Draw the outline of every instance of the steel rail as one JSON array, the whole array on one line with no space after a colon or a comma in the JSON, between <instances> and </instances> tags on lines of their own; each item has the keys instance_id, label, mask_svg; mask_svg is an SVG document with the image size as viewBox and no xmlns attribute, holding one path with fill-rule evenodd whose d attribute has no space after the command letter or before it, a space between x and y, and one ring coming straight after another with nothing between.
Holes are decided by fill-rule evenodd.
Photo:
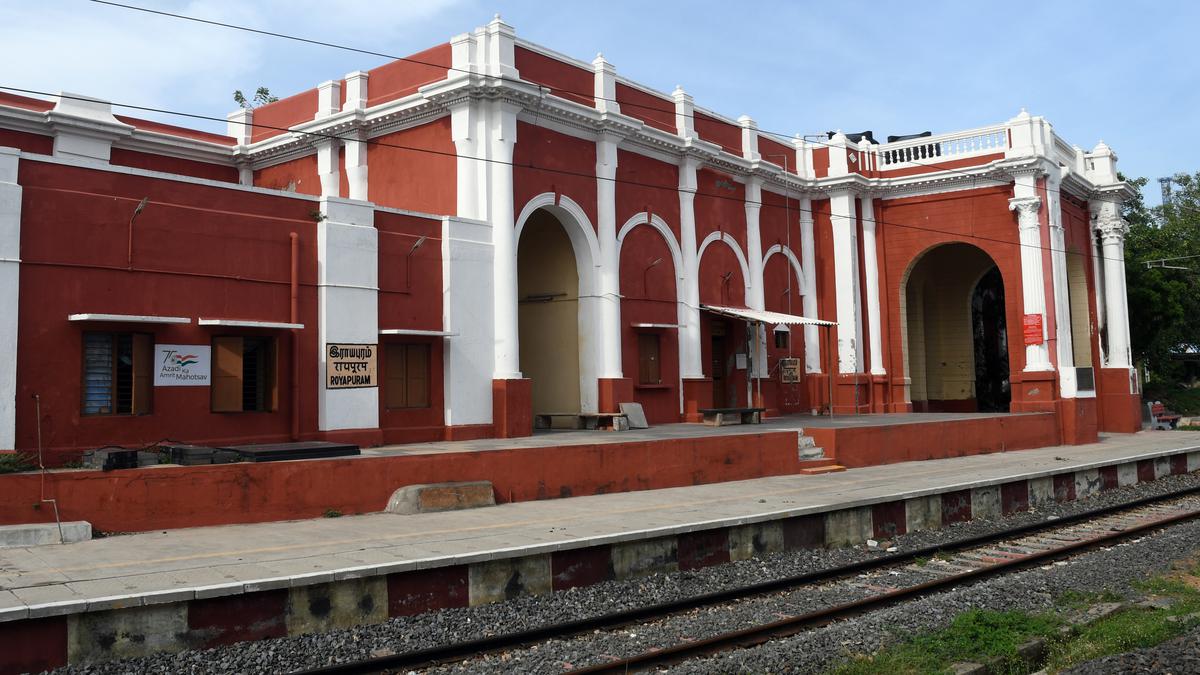
<instances>
[{"instance_id":1,"label":"steel rail","mask_svg":"<svg viewBox=\"0 0 1200 675\"><path fill-rule=\"evenodd\" d=\"M1049 520L1008 528L1002 531L891 554L836 567L650 605L508 633L401 653L295 671L297 675L345 675L382 672L393 669L415 669L466 660L483 654L524 647L551 639L562 638L603 629L611 629L652 619L665 617L698 608L721 604L778 591L840 579L861 573L934 557L939 553L961 551L1041 531L1051 530L1154 504L1200 494L1200 485L1157 495L1153 495ZM623 671L627 667L615 662L596 666L602 670L584 669L572 672L592 672ZM629 668L646 668L652 665L648 660L645 666L629 664ZM845 608L862 604L865 600L838 607ZM806 617L839 609L827 608ZM655 654L667 655L667 650L658 650ZM1016 563L1026 563L1030 558L1023 558ZM1128 536L1123 530L1117 537ZM931 582L908 590L922 588ZM998 569L1008 569L1011 563ZM640 656L649 659L649 653Z\"/></svg>"}]
</instances>

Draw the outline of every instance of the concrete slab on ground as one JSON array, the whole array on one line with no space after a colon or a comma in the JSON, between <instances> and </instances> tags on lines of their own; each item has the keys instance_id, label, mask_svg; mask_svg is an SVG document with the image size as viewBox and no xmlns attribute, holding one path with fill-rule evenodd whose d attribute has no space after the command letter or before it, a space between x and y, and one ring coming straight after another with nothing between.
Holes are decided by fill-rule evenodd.
<instances>
[{"instance_id":1,"label":"concrete slab on ground","mask_svg":"<svg viewBox=\"0 0 1200 675\"><path fill-rule=\"evenodd\" d=\"M727 483L508 504L482 509L397 516L384 513L340 518L185 529L109 537L74 544L0 549L0 621L78 612L99 608L167 602L189 597L216 597L247 591L325 583L329 581L544 554L606 544L624 544L623 551L646 539L722 527L734 528L789 517L855 509L866 515L854 526L854 537L868 536L870 505L907 500L927 507L908 516L909 521L947 519L933 495L1142 461L1152 476L1166 455L1200 451L1200 432L1144 432L1136 435L1104 437L1100 443L877 466L815 476L779 476ZM739 556L757 548L773 549L779 534L761 529L737 531ZM522 569L521 582L542 593L547 582L540 572ZM997 497L987 490L975 498L979 510L991 516L997 510ZM1056 486L1047 479L1045 488L1027 496L1030 503L1054 498ZM672 566L670 551L650 558ZM494 572L502 577L508 567L498 563ZM644 559L621 564L645 565Z\"/></svg>"}]
</instances>

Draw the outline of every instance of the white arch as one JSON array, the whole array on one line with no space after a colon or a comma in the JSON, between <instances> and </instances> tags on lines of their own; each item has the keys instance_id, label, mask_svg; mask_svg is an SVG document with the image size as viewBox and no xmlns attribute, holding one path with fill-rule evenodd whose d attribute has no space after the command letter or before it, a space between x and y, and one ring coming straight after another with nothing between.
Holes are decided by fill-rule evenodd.
<instances>
[{"instance_id":1,"label":"white arch","mask_svg":"<svg viewBox=\"0 0 1200 675\"><path fill-rule=\"evenodd\" d=\"M514 256L519 249L520 239L527 221L536 210L543 209L555 216L566 232L575 255L577 272L579 276L578 303L580 403L581 412L598 412L598 371L600 360L600 293L598 287L598 268L600 264L600 248L595 229L581 206L565 195L546 192L533 197L523 208L516 222Z\"/></svg>"},{"instance_id":2,"label":"white arch","mask_svg":"<svg viewBox=\"0 0 1200 675\"><path fill-rule=\"evenodd\" d=\"M798 290L798 295L806 295L808 291L805 285L805 279L800 262L794 252L790 248L778 243L768 249L763 260L764 271L767 263L774 254L781 253L790 261L797 280Z\"/></svg>"},{"instance_id":3,"label":"white arch","mask_svg":"<svg viewBox=\"0 0 1200 675\"><path fill-rule=\"evenodd\" d=\"M617 259L620 260L621 248L627 235L638 225L647 225L652 227L660 233L668 246L672 259L676 276L681 282L685 277L685 272L683 268L681 251L667 223L655 214L651 214L651 219L647 221L644 212L636 214L627 220L620 229L617 238ZM680 289L681 285L677 282L676 286Z\"/></svg>"},{"instance_id":4,"label":"white arch","mask_svg":"<svg viewBox=\"0 0 1200 675\"><path fill-rule=\"evenodd\" d=\"M744 298L749 298L751 291L751 283L748 263L746 258L735 238L726 232L716 231L709 234L699 246L695 273L698 281L700 268L704 253L710 244L719 241L723 242L733 250L741 268L745 290Z\"/></svg>"}]
</instances>

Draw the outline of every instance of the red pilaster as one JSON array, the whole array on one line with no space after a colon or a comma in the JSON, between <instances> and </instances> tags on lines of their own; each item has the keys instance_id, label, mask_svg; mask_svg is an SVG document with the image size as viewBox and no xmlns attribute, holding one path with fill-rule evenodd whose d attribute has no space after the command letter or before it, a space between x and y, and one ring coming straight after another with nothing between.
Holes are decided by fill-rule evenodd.
<instances>
[{"instance_id":1,"label":"red pilaster","mask_svg":"<svg viewBox=\"0 0 1200 675\"><path fill-rule=\"evenodd\" d=\"M495 438L512 438L532 435L532 380L527 378L493 380L493 424L495 428Z\"/></svg>"},{"instance_id":2,"label":"red pilaster","mask_svg":"<svg viewBox=\"0 0 1200 675\"><path fill-rule=\"evenodd\" d=\"M632 378L598 378L598 404L600 412L619 412L619 402L634 402Z\"/></svg>"},{"instance_id":3,"label":"red pilaster","mask_svg":"<svg viewBox=\"0 0 1200 675\"><path fill-rule=\"evenodd\" d=\"M684 422L697 423L702 421L702 416L698 410L712 406L712 378L682 378L684 405Z\"/></svg>"},{"instance_id":4,"label":"red pilaster","mask_svg":"<svg viewBox=\"0 0 1200 675\"><path fill-rule=\"evenodd\" d=\"M1131 368L1101 368L1099 372L1098 395L1100 430L1108 432L1133 433L1141 429L1142 422L1141 407L1142 401Z\"/></svg>"}]
</instances>

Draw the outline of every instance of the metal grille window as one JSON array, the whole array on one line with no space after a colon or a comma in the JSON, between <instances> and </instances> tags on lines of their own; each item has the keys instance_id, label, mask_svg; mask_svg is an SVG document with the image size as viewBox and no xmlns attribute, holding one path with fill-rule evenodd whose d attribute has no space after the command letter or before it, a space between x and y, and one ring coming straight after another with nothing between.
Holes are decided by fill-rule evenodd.
<instances>
[{"instance_id":1,"label":"metal grille window","mask_svg":"<svg viewBox=\"0 0 1200 675\"><path fill-rule=\"evenodd\" d=\"M87 332L83 336L83 376L81 413L86 416L147 414L151 412L152 380L152 335L132 333Z\"/></svg>"},{"instance_id":2,"label":"metal grille window","mask_svg":"<svg viewBox=\"0 0 1200 675\"><path fill-rule=\"evenodd\" d=\"M217 412L259 412L277 410L278 392L276 373L276 341L269 337L218 337L213 339L212 411Z\"/></svg>"}]
</instances>

